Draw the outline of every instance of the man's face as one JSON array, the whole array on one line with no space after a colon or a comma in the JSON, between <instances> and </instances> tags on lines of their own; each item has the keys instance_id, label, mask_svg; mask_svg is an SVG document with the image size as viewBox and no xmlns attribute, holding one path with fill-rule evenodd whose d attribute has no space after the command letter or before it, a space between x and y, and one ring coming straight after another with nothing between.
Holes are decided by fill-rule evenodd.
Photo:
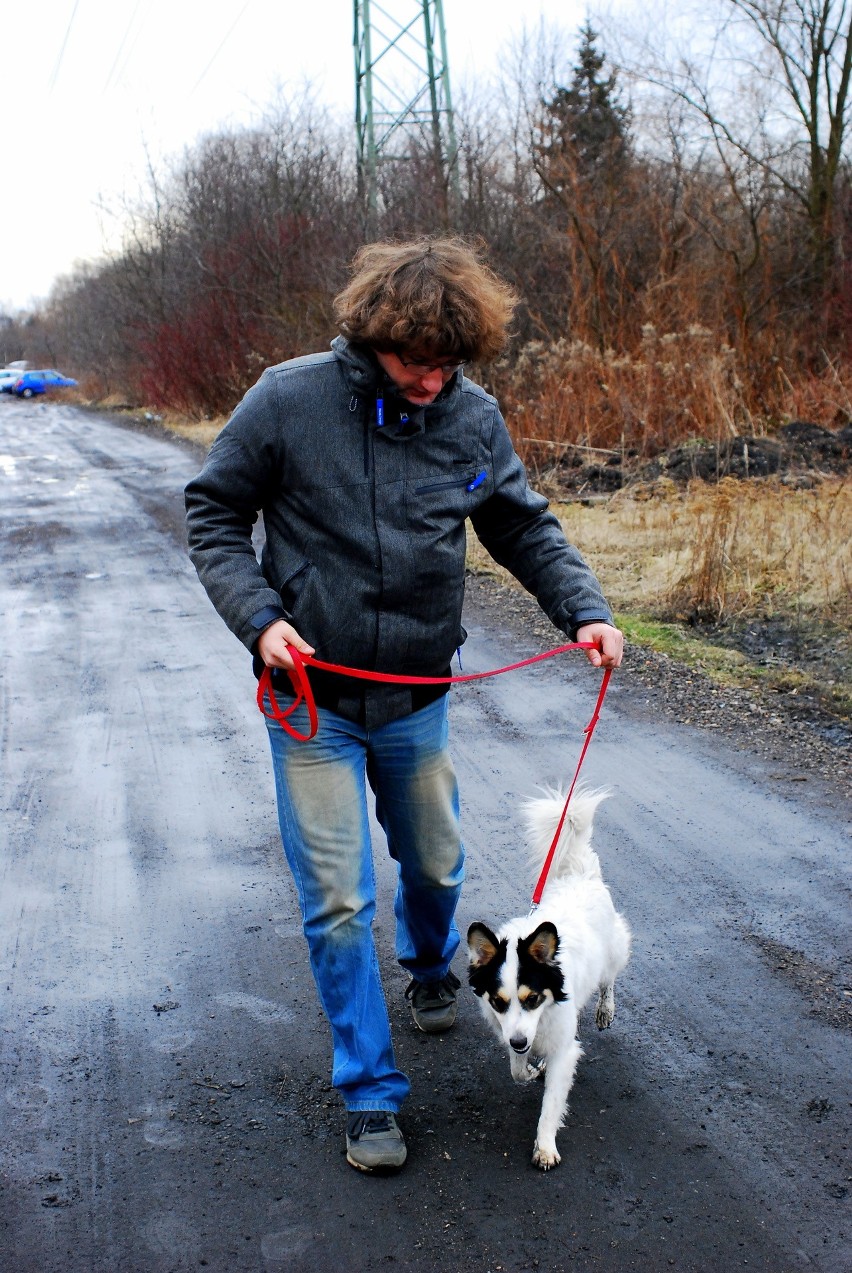
<instances>
[{"instance_id":1,"label":"man's face","mask_svg":"<svg viewBox=\"0 0 852 1273\"><path fill-rule=\"evenodd\" d=\"M423 406L431 404L461 365L460 361L421 352L406 352L400 355L375 351L375 357L402 397L414 405Z\"/></svg>"}]
</instances>

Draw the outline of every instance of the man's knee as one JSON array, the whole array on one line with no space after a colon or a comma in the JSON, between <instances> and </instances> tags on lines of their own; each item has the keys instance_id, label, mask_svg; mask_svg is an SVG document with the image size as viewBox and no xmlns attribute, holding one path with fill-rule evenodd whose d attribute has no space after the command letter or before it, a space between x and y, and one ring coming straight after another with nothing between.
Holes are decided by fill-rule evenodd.
<instances>
[{"instance_id":1,"label":"man's knee","mask_svg":"<svg viewBox=\"0 0 852 1273\"><path fill-rule=\"evenodd\" d=\"M309 940L321 939L341 946L355 944L361 940L365 931L370 930L375 909L374 899L357 892L333 890L307 910L304 920L304 931Z\"/></svg>"}]
</instances>

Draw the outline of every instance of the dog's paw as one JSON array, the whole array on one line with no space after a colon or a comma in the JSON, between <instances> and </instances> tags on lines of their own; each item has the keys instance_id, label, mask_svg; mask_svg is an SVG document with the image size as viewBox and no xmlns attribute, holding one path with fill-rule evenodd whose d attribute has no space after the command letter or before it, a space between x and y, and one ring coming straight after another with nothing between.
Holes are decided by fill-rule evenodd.
<instances>
[{"instance_id":1,"label":"dog's paw","mask_svg":"<svg viewBox=\"0 0 852 1273\"><path fill-rule=\"evenodd\" d=\"M560 1156L554 1145L550 1148L545 1148L537 1142L535 1146L532 1158L533 1164L543 1171L547 1171L558 1165L561 1160Z\"/></svg>"},{"instance_id":2,"label":"dog's paw","mask_svg":"<svg viewBox=\"0 0 852 1273\"><path fill-rule=\"evenodd\" d=\"M529 1067L531 1071L530 1078L544 1080L546 1073L547 1063L545 1057L536 1057L530 1062Z\"/></svg>"},{"instance_id":3,"label":"dog's paw","mask_svg":"<svg viewBox=\"0 0 852 1273\"><path fill-rule=\"evenodd\" d=\"M546 1063L543 1058L536 1058L529 1062L524 1062L522 1058L522 1064L512 1066L512 1077L516 1083L521 1084L544 1078Z\"/></svg>"}]
</instances>

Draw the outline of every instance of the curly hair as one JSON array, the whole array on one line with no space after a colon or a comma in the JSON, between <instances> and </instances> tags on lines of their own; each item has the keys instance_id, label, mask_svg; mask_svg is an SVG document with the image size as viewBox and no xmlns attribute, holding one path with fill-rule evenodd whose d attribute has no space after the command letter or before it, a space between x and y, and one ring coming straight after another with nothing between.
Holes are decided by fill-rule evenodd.
<instances>
[{"instance_id":1,"label":"curly hair","mask_svg":"<svg viewBox=\"0 0 852 1273\"><path fill-rule=\"evenodd\" d=\"M374 242L360 249L352 262L350 283L334 300L334 311L341 331L350 341L387 353L416 352L427 356L485 363L501 352L518 298L514 290L485 265L477 251L458 237L441 237L402 242Z\"/></svg>"}]
</instances>

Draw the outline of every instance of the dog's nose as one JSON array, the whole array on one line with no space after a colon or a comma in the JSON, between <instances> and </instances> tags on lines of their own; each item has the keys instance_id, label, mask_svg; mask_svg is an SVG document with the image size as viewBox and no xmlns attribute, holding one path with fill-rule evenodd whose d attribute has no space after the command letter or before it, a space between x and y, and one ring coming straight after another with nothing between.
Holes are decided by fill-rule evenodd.
<instances>
[{"instance_id":1,"label":"dog's nose","mask_svg":"<svg viewBox=\"0 0 852 1273\"><path fill-rule=\"evenodd\" d=\"M514 1051L521 1054L527 1051L530 1046L525 1035L513 1035L510 1039L510 1045Z\"/></svg>"}]
</instances>

